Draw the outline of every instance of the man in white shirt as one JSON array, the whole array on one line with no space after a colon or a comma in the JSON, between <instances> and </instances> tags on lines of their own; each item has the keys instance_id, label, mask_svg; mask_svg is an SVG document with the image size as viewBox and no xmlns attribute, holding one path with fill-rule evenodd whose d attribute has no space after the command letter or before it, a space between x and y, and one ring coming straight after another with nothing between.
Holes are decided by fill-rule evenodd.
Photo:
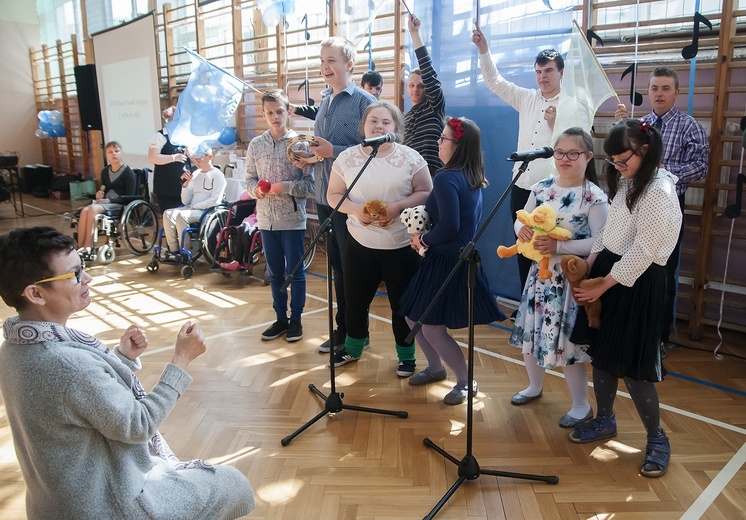
<instances>
[{"instance_id":1,"label":"man in white shirt","mask_svg":"<svg viewBox=\"0 0 746 520\"><path fill-rule=\"evenodd\" d=\"M532 89L521 87L503 78L498 71L492 59L487 40L476 22L471 39L478 48L482 74L487 87L519 112L519 130L517 150L531 150L552 145L551 141L564 66L564 60L558 52L552 49L543 50L536 57L534 67L538 89ZM551 158L532 161L513 187L511 194L510 207L514 224L517 210L523 209L530 195L530 187L537 182L550 176ZM532 261L520 255L518 260L521 289L524 287ZM521 163L515 162L513 176L517 173ZM515 312L510 318L515 321Z\"/></svg>"}]
</instances>

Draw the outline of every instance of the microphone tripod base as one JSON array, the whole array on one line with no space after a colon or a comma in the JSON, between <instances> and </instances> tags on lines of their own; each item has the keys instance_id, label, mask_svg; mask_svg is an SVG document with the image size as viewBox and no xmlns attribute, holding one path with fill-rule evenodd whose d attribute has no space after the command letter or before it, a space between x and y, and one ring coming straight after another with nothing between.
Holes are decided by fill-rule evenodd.
<instances>
[{"instance_id":1,"label":"microphone tripod base","mask_svg":"<svg viewBox=\"0 0 746 520\"><path fill-rule=\"evenodd\" d=\"M286 446L298 435L304 431L324 416L330 413L338 413L344 410L350 410L394 416L401 418L408 418L408 412L404 411L396 411L363 407L343 404L344 393L332 392L328 397L323 393L313 384L309 384L309 390L325 402L324 410L323 410L293 433L283 438L281 441L282 446Z\"/></svg>"},{"instance_id":2,"label":"microphone tripod base","mask_svg":"<svg viewBox=\"0 0 746 520\"><path fill-rule=\"evenodd\" d=\"M511 478L526 479L540 481L550 484L556 484L560 481L557 476L546 476L481 469L476 459L473 455L467 455L460 461L448 453L428 438L424 438L423 441L424 446L434 450L454 464L458 466L458 479L449 489L446 493L431 511L423 518L428 519L433 518L462 484L467 480L476 480L480 475L502 476Z\"/></svg>"}]
</instances>

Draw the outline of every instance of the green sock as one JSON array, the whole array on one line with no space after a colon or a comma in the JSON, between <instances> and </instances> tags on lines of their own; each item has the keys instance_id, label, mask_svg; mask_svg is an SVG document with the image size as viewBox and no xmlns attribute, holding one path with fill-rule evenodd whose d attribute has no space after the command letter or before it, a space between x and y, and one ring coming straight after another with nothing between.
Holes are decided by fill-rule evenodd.
<instances>
[{"instance_id":1,"label":"green sock","mask_svg":"<svg viewBox=\"0 0 746 520\"><path fill-rule=\"evenodd\" d=\"M366 340L366 338L356 339L346 335L344 347L350 356L356 357L360 357L363 351Z\"/></svg>"},{"instance_id":2,"label":"green sock","mask_svg":"<svg viewBox=\"0 0 746 520\"><path fill-rule=\"evenodd\" d=\"M409 346L401 346L397 344L396 348L399 361L411 360L414 361L415 359L415 345L413 344Z\"/></svg>"}]
</instances>

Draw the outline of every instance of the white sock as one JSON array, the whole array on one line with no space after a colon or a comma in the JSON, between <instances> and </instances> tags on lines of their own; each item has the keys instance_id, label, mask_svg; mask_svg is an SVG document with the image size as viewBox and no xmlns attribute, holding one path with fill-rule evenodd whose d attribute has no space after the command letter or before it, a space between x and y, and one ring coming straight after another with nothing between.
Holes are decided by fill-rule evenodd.
<instances>
[{"instance_id":1,"label":"white sock","mask_svg":"<svg viewBox=\"0 0 746 520\"><path fill-rule=\"evenodd\" d=\"M545 369L537 364L537 358L531 354L524 354L524 360L530 383L529 387L519 392L522 395L528 397L535 397L542 391Z\"/></svg>"},{"instance_id":2,"label":"white sock","mask_svg":"<svg viewBox=\"0 0 746 520\"><path fill-rule=\"evenodd\" d=\"M574 363L576 364L564 366L563 370L567 384L571 394L573 405L571 409L568 413L573 419L581 419L585 417L591 409L588 399L588 378L585 363Z\"/></svg>"}]
</instances>

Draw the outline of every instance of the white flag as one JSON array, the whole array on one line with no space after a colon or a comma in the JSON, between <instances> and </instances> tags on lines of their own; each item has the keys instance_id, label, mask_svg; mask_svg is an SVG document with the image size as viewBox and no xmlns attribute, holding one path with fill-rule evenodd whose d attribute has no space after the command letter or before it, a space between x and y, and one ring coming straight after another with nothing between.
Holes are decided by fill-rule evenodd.
<instances>
[{"instance_id":1,"label":"white flag","mask_svg":"<svg viewBox=\"0 0 746 520\"><path fill-rule=\"evenodd\" d=\"M611 97L616 97L616 94L583 33L575 21L573 23L570 44L565 63L552 139L552 144L565 129L572 127L580 127L590 133L595 114L602 103Z\"/></svg>"}]
</instances>

